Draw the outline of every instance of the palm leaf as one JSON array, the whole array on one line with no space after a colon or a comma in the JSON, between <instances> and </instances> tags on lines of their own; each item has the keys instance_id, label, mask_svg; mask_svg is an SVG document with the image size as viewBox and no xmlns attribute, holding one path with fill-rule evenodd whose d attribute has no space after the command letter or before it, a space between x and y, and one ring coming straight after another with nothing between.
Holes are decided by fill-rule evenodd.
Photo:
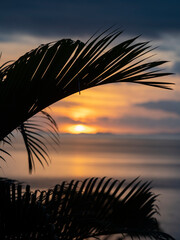
<instances>
[{"instance_id":1,"label":"palm leaf","mask_svg":"<svg viewBox=\"0 0 180 240\"><path fill-rule=\"evenodd\" d=\"M7 153L7 151L3 149L6 144L12 146L12 137L13 137L15 136L11 133L7 136L0 142L3 146L3 148L0 147L0 159L1 159L6 162L5 158L2 156L2 153L6 155L11 156L11 153L10 155L8 151Z\"/></svg>"},{"instance_id":2,"label":"palm leaf","mask_svg":"<svg viewBox=\"0 0 180 240\"><path fill-rule=\"evenodd\" d=\"M49 157L47 145L49 145L48 138L56 144L59 144L59 140L58 127L55 121L47 112L41 110L42 116L37 116L38 119L34 119L35 117L21 124L17 129L21 134L23 138L26 149L27 150L29 167L29 172L31 173L34 168L35 170L35 159L37 159L44 168L44 161L47 165L49 159L50 161L50 157Z\"/></svg>"},{"instance_id":3,"label":"palm leaf","mask_svg":"<svg viewBox=\"0 0 180 240\"><path fill-rule=\"evenodd\" d=\"M82 182L78 181L64 182L60 185L56 185L54 189L50 189L46 191L37 191L31 192L29 184L25 190L22 185L16 181L5 179L0 179L0 189L2 194L0 196L0 211L1 219L0 223L1 235L1 239L14 239L18 237L25 240L28 235L28 239L85 239L89 237L96 238L103 235L108 236L114 234L119 234L119 237L127 236L132 237L148 237L157 240L173 240L173 237L163 232L160 228L155 216L158 211L155 204L157 196L152 193L149 181L142 183L136 179L124 186L125 180L121 181L103 178L104 179L92 178L87 179Z\"/></svg>"},{"instance_id":4,"label":"palm leaf","mask_svg":"<svg viewBox=\"0 0 180 240\"><path fill-rule=\"evenodd\" d=\"M0 126L3 126L0 132L0 138L1 140L25 121L51 104L76 92L99 85L117 82L125 82L138 83L157 87L168 88L171 83L148 80L157 77L169 75L170 73L160 73L158 67L166 62L164 61L158 61L142 63L144 56L148 55L151 48L147 42L141 42L137 43L137 38L133 38L123 42L105 51L109 46L122 32L116 29L115 31L107 33L107 31L96 37L92 37L86 44L78 40L73 42L71 39L63 39L59 41L42 45L32 51L28 52L13 63L4 66L0 68L0 109L1 115L0 122ZM13 119L12 123L8 119Z\"/></svg>"}]
</instances>

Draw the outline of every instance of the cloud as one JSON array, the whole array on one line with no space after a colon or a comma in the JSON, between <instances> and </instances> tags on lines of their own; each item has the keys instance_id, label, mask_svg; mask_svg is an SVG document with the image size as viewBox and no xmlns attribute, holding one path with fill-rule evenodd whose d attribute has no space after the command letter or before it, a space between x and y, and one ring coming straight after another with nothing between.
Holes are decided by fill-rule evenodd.
<instances>
[{"instance_id":1,"label":"cloud","mask_svg":"<svg viewBox=\"0 0 180 240\"><path fill-rule=\"evenodd\" d=\"M61 126L66 125L71 125L84 124L84 123L89 126L100 126L101 131L98 127L97 128L97 129L100 133L102 131L116 133L128 133L141 132L148 133L153 132L151 133L160 132L164 133L171 132L180 132L180 118L176 118L170 117L156 119L147 117L144 117L132 116L127 115L125 116L115 118L109 117L101 117L94 119L89 118L88 121L84 122L80 120L75 120L69 117L64 116L60 116L55 118L56 121L60 127L62 131Z\"/></svg>"},{"instance_id":2,"label":"cloud","mask_svg":"<svg viewBox=\"0 0 180 240\"><path fill-rule=\"evenodd\" d=\"M113 118L115 119L109 118L101 118L97 119L98 123L100 123L104 125L118 127L122 127L126 128L127 127L131 127L141 129L145 128L152 129L157 129L155 130L162 129L166 130L171 129L177 129L177 127L180 131L180 118L169 118L155 119L151 118L141 117L123 116L125 117L117 118Z\"/></svg>"},{"instance_id":3,"label":"cloud","mask_svg":"<svg viewBox=\"0 0 180 240\"><path fill-rule=\"evenodd\" d=\"M146 109L155 110L161 110L167 112L174 113L180 115L180 101L166 100L162 100L164 101L148 102L137 104L136 105L136 106L140 106L146 108Z\"/></svg>"},{"instance_id":4,"label":"cloud","mask_svg":"<svg viewBox=\"0 0 180 240\"><path fill-rule=\"evenodd\" d=\"M178 61L173 65L172 70L173 72L177 74L180 74L180 61Z\"/></svg>"},{"instance_id":5,"label":"cloud","mask_svg":"<svg viewBox=\"0 0 180 240\"><path fill-rule=\"evenodd\" d=\"M81 106L81 104L77 102L68 101L64 100L62 100L58 102L57 101L56 105L52 105L51 109L52 107L52 110L54 106L59 107L63 107L68 108L77 106Z\"/></svg>"},{"instance_id":6,"label":"cloud","mask_svg":"<svg viewBox=\"0 0 180 240\"><path fill-rule=\"evenodd\" d=\"M66 124L81 124L82 122L78 120L74 120L68 117L64 116L59 116L55 118L56 122L60 124L60 125L65 123Z\"/></svg>"},{"instance_id":7,"label":"cloud","mask_svg":"<svg viewBox=\"0 0 180 240\"><path fill-rule=\"evenodd\" d=\"M117 24L128 32L134 35L143 34L143 36L154 37L159 37L163 32L173 33L180 32L180 20L179 15L180 1L172 0L170 4L168 0L160 1L152 0L149 5L148 3L142 0L137 1L131 0L115 0L109 1L107 0L101 1L90 0L84 1L76 0L78 1L52 0L53 1L46 0L28 1L18 0L14 1L6 0L1 3L1 23L0 30L1 36L5 33L7 38L14 34L18 33L36 35L36 36L57 37L64 35L69 36L75 35L76 36L89 34L88 36L95 32L100 27L107 27L113 24ZM4 41L6 37L0 37Z\"/></svg>"}]
</instances>

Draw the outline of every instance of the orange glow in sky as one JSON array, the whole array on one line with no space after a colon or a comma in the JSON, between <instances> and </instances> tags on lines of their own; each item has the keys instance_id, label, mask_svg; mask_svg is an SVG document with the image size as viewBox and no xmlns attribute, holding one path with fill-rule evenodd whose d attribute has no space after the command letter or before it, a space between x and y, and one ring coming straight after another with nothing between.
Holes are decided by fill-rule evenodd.
<instances>
[{"instance_id":1,"label":"orange glow in sky","mask_svg":"<svg viewBox=\"0 0 180 240\"><path fill-rule=\"evenodd\" d=\"M167 102L180 101L180 86L179 75L176 76L168 76L158 79L162 81L175 82L174 91L163 90L161 89L133 84L120 83L107 85L82 91L80 96L78 92L56 103L51 106L52 111L49 112L58 124L60 133L73 133L71 134L87 133L91 134L98 133L129 134L169 133L180 133L180 114L172 111L165 111L162 109L155 108L153 109L141 106L138 104L156 102L163 101ZM0 65L9 60L16 59L24 53L29 50L36 47L41 43L51 41L51 39L40 39L28 36L24 36L23 40L18 38L18 42L14 43L8 42L1 42L0 46L3 51L3 57ZM173 52L163 52L162 50L156 53L161 58L165 60L169 60L171 65L175 60L179 61L179 57L175 56ZM167 64L163 66L167 71L170 66Z\"/></svg>"},{"instance_id":2,"label":"orange glow in sky","mask_svg":"<svg viewBox=\"0 0 180 240\"><path fill-rule=\"evenodd\" d=\"M79 107L74 109L73 110L71 113L71 117L76 120L86 120L88 117L89 116L95 115L95 111L92 110L88 108Z\"/></svg>"},{"instance_id":3,"label":"orange glow in sky","mask_svg":"<svg viewBox=\"0 0 180 240\"><path fill-rule=\"evenodd\" d=\"M178 100L177 95L173 94L178 90L179 85L177 82L175 91L171 91L150 87L131 84L112 84L82 91L81 95L75 94L56 103L51 106L52 111L50 114L55 117L59 127L60 133L69 133L73 134L86 133L92 134L97 133L130 134L145 134L166 132L167 133L176 133L180 131L176 123L172 129L172 127L165 126L168 119L175 122L180 118L176 113L163 111L160 109L149 109L138 105L138 104L151 101L156 102L165 100L168 101ZM173 81L173 79L167 78L167 81ZM161 125L161 121L166 123Z\"/></svg>"}]
</instances>

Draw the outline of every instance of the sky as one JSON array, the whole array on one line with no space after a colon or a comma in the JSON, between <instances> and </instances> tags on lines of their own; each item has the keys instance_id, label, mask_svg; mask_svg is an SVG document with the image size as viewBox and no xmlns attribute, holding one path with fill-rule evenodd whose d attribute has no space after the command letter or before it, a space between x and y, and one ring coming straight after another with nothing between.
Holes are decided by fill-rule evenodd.
<instances>
[{"instance_id":1,"label":"sky","mask_svg":"<svg viewBox=\"0 0 180 240\"><path fill-rule=\"evenodd\" d=\"M173 0L169 1L165 0L152 0L149 2L138 0L113 0L109 1L105 0L73 1L46 0L26 1L18 0L14 1L6 0L1 3L0 26L0 51L2 54L0 61L0 65L9 60L15 60L23 54L41 44L60 39L65 38L79 39L85 41L94 33L98 30L102 31L110 26L115 25L124 31L122 35L116 40L116 44L128 38L140 35L139 41L149 41L152 46L157 48L152 52L156 53L152 60L165 60L169 61L163 67L164 71L175 73L174 74L160 79L175 83L172 91L143 86L132 84L112 84L87 90L69 97L51 106L50 112L58 124L60 133L87 133L92 134L101 133L126 134L173 134L180 133L180 26L180 18L179 14L180 4L178 0Z\"/></svg>"},{"instance_id":2,"label":"sky","mask_svg":"<svg viewBox=\"0 0 180 240\"><path fill-rule=\"evenodd\" d=\"M20 56L44 43L66 38L79 39L85 43L97 30L102 31L113 25L123 30L123 34L116 39L115 44L136 36L140 36L138 41L150 41L155 55L152 60L164 60L168 61L163 67L163 71L175 73L172 75L163 77L159 80L175 83L172 90L167 90L140 85L123 83L106 85L82 91L52 105L48 111L55 119L58 125L60 133L60 146L52 156L52 163L43 169L37 161L36 170L32 176L44 177L46 186L50 183L50 177L64 177L77 178L91 176L134 177L138 176L159 179L164 184L176 181L179 187L179 141L159 141L154 140L158 135L169 138L180 137L180 0L174 0L52 0L3 0L0 5L0 51L2 55L0 59L0 65L10 60L17 60ZM0 166L0 176L18 179L24 179L28 176L28 164L25 149L21 139L16 139L13 150L8 145L6 149L12 156L7 162L1 161ZM166 189L163 201L170 203L164 206L164 210L169 215L162 218L172 229L179 225L177 207L179 203L179 195L172 195L173 192L171 188L169 193ZM153 141L144 140L144 135L153 137ZM169 210L171 205L175 209L173 213ZM126 135L134 137L127 140ZM166 220L171 218L171 224ZM77 135L79 133L87 133Z\"/></svg>"}]
</instances>

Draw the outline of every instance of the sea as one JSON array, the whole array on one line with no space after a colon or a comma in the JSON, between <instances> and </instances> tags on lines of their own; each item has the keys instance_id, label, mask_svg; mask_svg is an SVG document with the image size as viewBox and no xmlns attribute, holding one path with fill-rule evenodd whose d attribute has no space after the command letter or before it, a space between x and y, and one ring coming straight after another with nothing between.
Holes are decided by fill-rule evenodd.
<instances>
[{"instance_id":1,"label":"sea","mask_svg":"<svg viewBox=\"0 0 180 240\"><path fill-rule=\"evenodd\" d=\"M128 182L137 177L143 181L152 181L151 185L154 193L159 195L157 203L161 212L157 217L163 230L174 237L176 240L180 239L180 138L165 136L161 135L155 136L134 136L106 134L62 134L60 138L60 146L50 151L51 161L48 166L44 165L44 169L37 163L36 170L33 174L29 175L27 157L22 143L16 143L12 154L12 158L8 160L6 164L2 166L1 176L9 178L16 179L26 184L30 184L33 189L45 189L53 187L55 184L60 183L65 180L69 181L73 179L84 179L90 177L109 177L121 180L125 179Z\"/></svg>"}]
</instances>

